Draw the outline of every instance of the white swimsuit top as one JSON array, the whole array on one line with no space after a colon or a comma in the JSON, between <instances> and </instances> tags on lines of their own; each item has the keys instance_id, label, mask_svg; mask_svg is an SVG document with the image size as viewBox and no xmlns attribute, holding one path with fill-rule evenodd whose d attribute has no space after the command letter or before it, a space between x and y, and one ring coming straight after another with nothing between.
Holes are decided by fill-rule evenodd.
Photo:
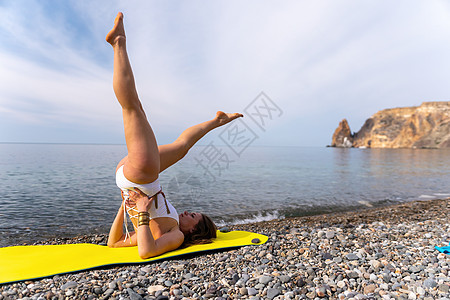
<instances>
[{"instance_id":1,"label":"white swimsuit top","mask_svg":"<svg viewBox=\"0 0 450 300\"><path fill-rule=\"evenodd\" d=\"M170 202L166 200L164 193L162 192L160 184L158 179L151 183L145 184L137 184L130 181L125 177L123 170L124 166L123 165L116 171L116 183L119 188L123 191L124 200L124 204L129 197L129 190L133 190L133 188L137 188L147 195L152 196L156 195L156 198L153 202L149 211L150 219L154 219L163 217L167 217L175 219L179 224L179 217L176 210ZM136 207L131 207L124 205L130 217L131 218L137 218L137 211Z\"/></svg>"}]
</instances>

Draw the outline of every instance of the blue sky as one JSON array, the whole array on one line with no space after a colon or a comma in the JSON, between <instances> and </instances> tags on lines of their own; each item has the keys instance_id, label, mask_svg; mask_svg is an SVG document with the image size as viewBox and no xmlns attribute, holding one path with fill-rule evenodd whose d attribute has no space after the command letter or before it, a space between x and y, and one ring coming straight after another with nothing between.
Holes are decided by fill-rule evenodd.
<instances>
[{"instance_id":1,"label":"blue sky","mask_svg":"<svg viewBox=\"0 0 450 300\"><path fill-rule=\"evenodd\" d=\"M140 96L159 143L170 143L186 127L211 118L217 110L241 111L263 91L284 112L268 122L265 131L260 131L255 145L290 146L323 146L331 142L331 135L342 118L348 118L352 131L357 131L368 117L384 108L419 105L424 101L448 101L450 97L450 2L443 1L256 1L30 1L0 1L0 142L107 143L124 143L121 112L112 89L112 50L104 39L118 11L124 11L128 48Z\"/></svg>"}]
</instances>

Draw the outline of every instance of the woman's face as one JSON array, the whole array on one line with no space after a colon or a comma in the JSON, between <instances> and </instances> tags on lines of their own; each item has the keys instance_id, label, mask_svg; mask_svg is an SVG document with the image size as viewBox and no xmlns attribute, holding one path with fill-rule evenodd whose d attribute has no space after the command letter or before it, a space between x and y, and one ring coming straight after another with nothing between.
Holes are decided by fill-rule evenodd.
<instances>
[{"instance_id":1,"label":"woman's face","mask_svg":"<svg viewBox=\"0 0 450 300\"><path fill-rule=\"evenodd\" d=\"M196 226L202 218L203 217L201 213L193 212L188 212L186 211L180 214L179 215L179 224L180 230L184 233L192 233Z\"/></svg>"}]
</instances>

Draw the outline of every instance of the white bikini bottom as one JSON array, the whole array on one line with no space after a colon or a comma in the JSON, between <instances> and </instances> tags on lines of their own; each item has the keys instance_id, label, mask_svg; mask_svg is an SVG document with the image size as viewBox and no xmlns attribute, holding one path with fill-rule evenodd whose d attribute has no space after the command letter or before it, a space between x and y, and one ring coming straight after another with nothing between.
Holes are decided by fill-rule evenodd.
<instances>
[{"instance_id":1,"label":"white bikini bottom","mask_svg":"<svg viewBox=\"0 0 450 300\"><path fill-rule=\"evenodd\" d=\"M150 219L165 217L174 218L179 224L179 217L176 210L170 202L166 198L162 191L158 178L153 182L145 184L137 184L130 181L125 177L123 170L124 166L121 166L116 173L116 184L123 191L124 211L128 214L135 229L137 232L137 219L138 211L136 206L132 207L125 204L129 197L129 191L137 188L150 197L152 196L156 196L150 209L149 212ZM126 236L129 236L127 225L127 220L126 215L124 216L126 231Z\"/></svg>"}]
</instances>

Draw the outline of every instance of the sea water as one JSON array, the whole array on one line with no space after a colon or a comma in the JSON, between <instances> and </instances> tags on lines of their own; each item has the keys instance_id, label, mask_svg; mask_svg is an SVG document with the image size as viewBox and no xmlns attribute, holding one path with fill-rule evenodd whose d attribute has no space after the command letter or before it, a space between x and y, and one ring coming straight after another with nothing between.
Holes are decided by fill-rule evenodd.
<instances>
[{"instance_id":1,"label":"sea water","mask_svg":"<svg viewBox=\"0 0 450 300\"><path fill-rule=\"evenodd\" d=\"M244 223L288 217L368 208L420 199L424 200L450 197L450 149L347 149L316 147L249 147L237 155L225 146L217 146L210 144L194 147L183 160L160 174L160 180L167 197L177 209L179 213L185 210L207 213L220 225ZM107 233L121 203L120 191L115 184L115 170L117 162L126 154L126 145L24 144L0 144L0 179L2 191L0 202L0 246L33 242L55 237L66 237L92 233Z\"/></svg>"}]
</instances>

